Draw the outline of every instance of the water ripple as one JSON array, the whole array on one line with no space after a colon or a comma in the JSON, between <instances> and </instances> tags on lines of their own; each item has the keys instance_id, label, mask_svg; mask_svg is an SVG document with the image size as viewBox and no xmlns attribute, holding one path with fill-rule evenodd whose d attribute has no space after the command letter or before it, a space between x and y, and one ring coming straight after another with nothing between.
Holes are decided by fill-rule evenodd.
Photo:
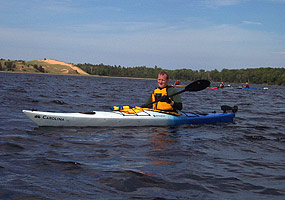
<instances>
[{"instance_id":1,"label":"water ripple","mask_svg":"<svg viewBox=\"0 0 285 200\"><path fill-rule=\"evenodd\" d=\"M181 95L185 111L214 112L221 112L220 106L225 104L239 107L234 123L209 125L186 125L178 127L87 128L66 128L38 127L21 113L21 109L31 109L62 112L83 112L109 109L112 105L142 105L156 86L156 80L129 79L94 77L6 73L0 73L0 114L0 187L0 199L204 199L284 199L285 164L284 155L285 128L284 124L285 112L285 88L281 86L268 86L269 91L223 90L205 90L197 92L186 92Z\"/></svg>"}]
</instances>

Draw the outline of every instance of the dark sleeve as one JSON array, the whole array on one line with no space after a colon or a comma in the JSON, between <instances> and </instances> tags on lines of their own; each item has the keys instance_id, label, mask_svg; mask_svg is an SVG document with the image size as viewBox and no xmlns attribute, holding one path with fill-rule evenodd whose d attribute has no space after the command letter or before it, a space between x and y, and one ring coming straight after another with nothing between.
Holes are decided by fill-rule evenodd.
<instances>
[{"instance_id":1,"label":"dark sleeve","mask_svg":"<svg viewBox=\"0 0 285 200\"><path fill-rule=\"evenodd\" d=\"M178 103L174 102L173 108L176 110L182 110L183 106L182 107L182 103Z\"/></svg>"},{"instance_id":2,"label":"dark sleeve","mask_svg":"<svg viewBox=\"0 0 285 200\"><path fill-rule=\"evenodd\" d=\"M182 101L180 95L176 95L170 98L174 101L173 109L174 108L176 110L182 110L183 106L182 105ZM171 95L178 92L174 87L169 87L168 90L168 95Z\"/></svg>"}]
</instances>

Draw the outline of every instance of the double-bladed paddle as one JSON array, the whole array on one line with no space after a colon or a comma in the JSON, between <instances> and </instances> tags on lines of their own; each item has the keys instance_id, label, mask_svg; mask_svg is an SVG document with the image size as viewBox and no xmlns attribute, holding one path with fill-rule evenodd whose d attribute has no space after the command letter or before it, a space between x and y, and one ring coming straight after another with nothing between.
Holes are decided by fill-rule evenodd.
<instances>
[{"instance_id":1,"label":"double-bladed paddle","mask_svg":"<svg viewBox=\"0 0 285 200\"><path fill-rule=\"evenodd\" d=\"M210 81L206 80L199 80L195 81L186 86L185 89L182 90L178 92L171 95L166 96L168 97L172 97L176 95L180 94L186 91L198 91L206 89L210 84ZM151 105L160 101L161 100L157 100L149 104L145 105L142 106L147 107Z\"/></svg>"}]
</instances>

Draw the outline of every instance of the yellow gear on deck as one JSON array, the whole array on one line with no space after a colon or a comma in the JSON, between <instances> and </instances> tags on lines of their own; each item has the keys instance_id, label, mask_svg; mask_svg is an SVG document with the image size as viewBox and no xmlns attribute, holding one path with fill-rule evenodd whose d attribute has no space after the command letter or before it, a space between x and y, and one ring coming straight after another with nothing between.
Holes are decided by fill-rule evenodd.
<instances>
[{"instance_id":1,"label":"yellow gear on deck","mask_svg":"<svg viewBox=\"0 0 285 200\"><path fill-rule=\"evenodd\" d=\"M152 96L152 101L154 102L159 98L163 96L167 96L167 88L159 89L161 88L156 88L153 93ZM158 102L153 104L153 109L156 110L173 110L173 108L169 103L165 102Z\"/></svg>"},{"instance_id":2,"label":"yellow gear on deck","mask_svg":"<svg viewBox=\"0 0 285 200\"><path fill-rule=\"evenodd\" d=\"M119 109L114 109L114 110L118 110L118 111L130 114L134 114L136 113L143 112L143 108L136 106L135 107L129 106L119 106L117 107L116 105L116 108L117 108Z\"/></svg>"},{"instance_id":3,"label":"yellow gear on deck","mask_svg":"<svg viewBox=\"0 0 285 200\"><path fill-rule=\"evenodd\" d=\"M174 115L176 116L180 116L180 113L173 111L167 111L152 109L148 108L144 108L136 106L135 107L131 106L112 106L110 109L113 111L118 111L130 114L136 114L134 113L144 112L142 111L147 110L157 112L168 114Z\"/></svg>"}]
</instances>

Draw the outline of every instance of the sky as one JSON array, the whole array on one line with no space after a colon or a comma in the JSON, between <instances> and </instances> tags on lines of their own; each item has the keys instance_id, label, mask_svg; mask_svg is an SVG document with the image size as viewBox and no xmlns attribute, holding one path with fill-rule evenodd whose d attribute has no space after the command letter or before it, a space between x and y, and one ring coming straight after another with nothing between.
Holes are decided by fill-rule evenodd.
<instances>
[{"instance_id":1,"label":"sky","mask_svg":"<svg viewBox=\"0 0 285 200\"><path fill-rule=\"evenodd\" d=\"M164 69L172 69L213 70L267 67L285 67L285 0L43 0L0 0L0 58L15 60L37 60L49 58L76 64L83 63L114 65L128 67L144 66L149 67L160 67Z\"/></svg>"}]
</instances>

